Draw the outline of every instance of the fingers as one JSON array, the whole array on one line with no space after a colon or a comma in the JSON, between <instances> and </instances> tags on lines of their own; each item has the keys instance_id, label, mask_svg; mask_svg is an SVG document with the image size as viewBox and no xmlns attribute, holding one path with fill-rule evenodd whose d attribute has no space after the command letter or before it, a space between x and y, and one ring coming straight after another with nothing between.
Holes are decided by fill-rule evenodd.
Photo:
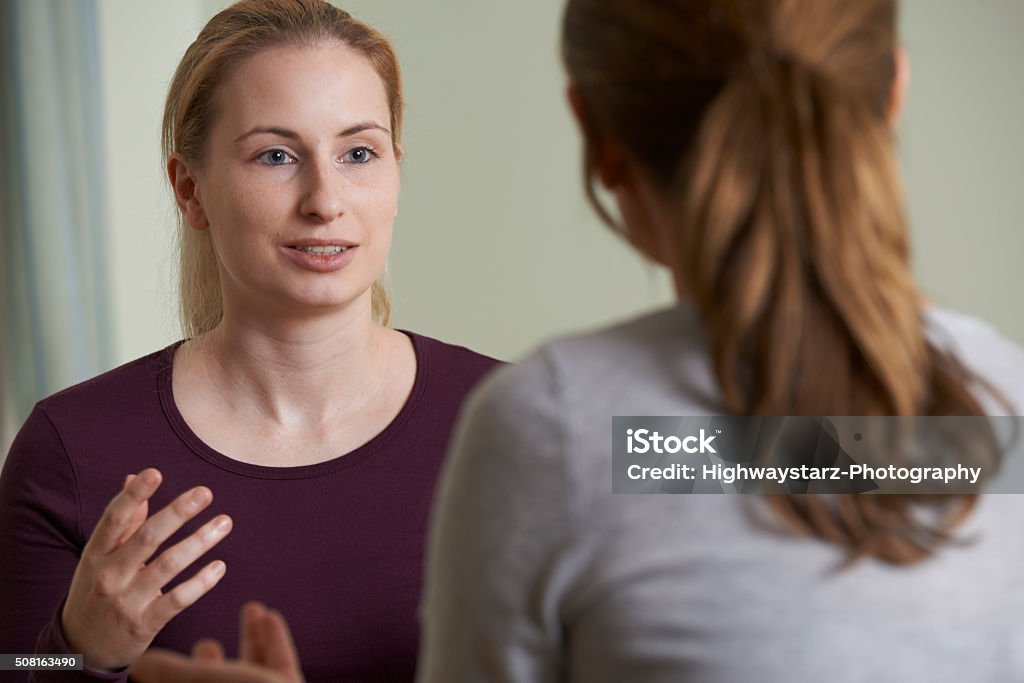
<instances>
[{"instance_id":1,"label":"fingers","mask_svg":"<svg viewBox=\"0 0 1024 683\"><path fill-rule=\"evenodd\" d=\"M147 521L149 502L162 481L160 471L150 468L126 479L122 490L108 505L82 553L61 616L66 639L78 645L92 668L119 668L138 657L168 621L212 589L225 574L226 566L220 561L211 563L166 594L159 590L223 538L230 529L231 519L220 515L164 552L147 566L145 562L165 540L212 501L212 493L204 487L198 487L180 496ZM205 645L199 652L215 654Z\"/></svg>"},{"instance_id":2,"label":"fingers","mask_svg":"<svg viewBox=\"0 0 1024 683\"><path fill-rule=\"evenodd\" d=\"M263 641L264 645L264 656L263 663L271 669L286 676L289 680L302 681L301 666L291 633L281 613L277 609L268 611L264 623Z\"/></svg>"},{"instance_id":3,"label":"fingers","mask_svg":"<svg viewBox=\"0 0 1024 683\"><path fill-rule=\"evenodd\" d=\"M241 661L261 666L280 674L289 682L300 683L304 680L297 652L288 626L280 612L276 610L269 609L259 602L249 602L244 605L241 614L241 632L239 652Z\"/></svg>"},{"instance_id":4,"label":"fingers","mask_svg":"<svg viewBox=\"0 0 1024 683\"><path fill-rule=\"evenodd\" d=\"M134 662L129 672L133 680L146 683L302 683L303 677L290 632L280 612L268 609L258 602L249 602L243 608L241 614L242 636L243 640L241 650L247 650L248 659L238 662L225 662L222 647L214 640L201 640L194 646L192 661L178 654L158 650L150 650ZM267 661L258 661L262 652Z\"/></svg>"},{"instance_id":5,"label":"fingers","mask_svg":"<svg viewBox=\"0 0 1024 683\"><path fill-rule=\"evenodd\" d=\"M194 576L176 587L172 591L153 600L147 608L146 621L154 631L158 631L175 616L185 609L193 604L215 586L225 574L227 565L222 561L218 560L208 564Z\"/></svg>"},{"instance_id":6,"label":"fingers","mask_svg":"<svg viewBox=\"0 0 1024 683\"><path fill-rule=\"evenodd\" d=\"M106 554L117 548L120 540L136 518L138 508L149 499L160 485L162 477L159 471L153 468L147 468L125 486L123 490L110 502L83 551Z\"/></svg>"},{"instance_id":7,"label":"fingers","mask_svg":"<svg viewBox=\"0 0 1024 683\"><path fill-rule=\"evenodd\" d=\"M162 543L187 522L208 506L213 500L212 492L204 486L198 486L180 495L171 503L148 519L122 548L119 552L124 555L125 562L135 567L147 561Z\"/></svg>"},{"instance_id":8,"label":"fingers","mask_svg":"<svg viewBox=\"0 0 1024 683\"><path fill-rule=\"evenodd\" d=\"M223 662L225 658L224 651L220 643L212 639L204 639L199 641L193 646L192 653L193 659L203 662L216 664Z\"/></svg>"},{"instance_id":9,"label":"fingers","mask_svg":"<svg viewBox=\"0 0 1024 683\"><path fill-rule=\"evenodd\" d=\"M176 577L180 573L227 536L232 528L232 519L226 515L218 515L188 537L166 550L158 557L148 563L135 579L130 590L141 599L147 599Z\"/></svg>"},{"instance_id":10,"label":"fingers","mask_svg":"<svg viewBox=\"0 0 1024 683\"><path fill-rule=\"evenodd\" d=\"M127 528L118 541L118 547L123 544L138 530L148 517L148 501L144 501L136 510ZM137 476L134 474L129 474L126 478L124 489Z\"/></svg>"},{"instance_id":11,"label":"fingers","mask_svg":"<svg viewBox=\"0 0 1024 683\"><path fill-rule=\"evenodd\" d=\"M260 661L260 655L262 648L262 623L267 609L262 603L251 601L244 605L240 614L240 630L239 657L241 661L252 662Z\"/></svg>"}]
</instances>

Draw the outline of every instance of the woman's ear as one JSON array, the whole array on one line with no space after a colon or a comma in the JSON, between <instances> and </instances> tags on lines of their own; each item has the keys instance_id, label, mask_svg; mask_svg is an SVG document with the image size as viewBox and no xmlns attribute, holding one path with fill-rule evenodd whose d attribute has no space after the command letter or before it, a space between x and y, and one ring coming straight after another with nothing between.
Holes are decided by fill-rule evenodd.
<instances>
[{"instance_id":1,"label":"woman's ear","mask_svg":"<svg viewBox=\"0 0 1024 683\"><path fill-rule=\"evenodd\" d=\"M581 92L576 85L570 84L567 89L567 96L572 112L584 138L584 144L590 147L595 171L603 186L609 190L614 190L628 180L629 170L626 156L620 145L610 140L598 137L595 133Z\"/></svg>"},{"instance_id":2,"label":"woman's ear","mask_svg":"<svg viewBox=\"0 0 1024 683\"><path fill-rule=\"evenodd\" d=\"M174 153L169 158L167 164L167 173L174 192L176 202L187 222L193 229L203 230L209 227L209 222L201 201L196 175L179 153Z\"/></svg>"},{"instance_id":3,"label":"woman's ear","mask_svg":"<svg viewBox=\"0 0 1024 683\"><path fill-rule=\"evenodd\" d=\"M584 143L590 147L595 171L603 185L614 197L627 239L635 249L652 262L671 268L671 258L660 198L636 164L630 160L622 145L612 140L600 140L595 136L582 94L576 85L570 84L567 89L567 97L571 110L584 138Z\"/></svg>"},{"instance_id":4,"label":"woman's ear","mask_svg":"<svg viewBox=\"0 0 1024 683\"><path fill-rule=\"evenodd\" d=\"M909 57L905 49L898 45L894 55L895 65L894 77L891 89L888 116L890 123L894 126L898 123L902 113L906 95L911 79L911 66Z\"/></svg>"}]
</instances>

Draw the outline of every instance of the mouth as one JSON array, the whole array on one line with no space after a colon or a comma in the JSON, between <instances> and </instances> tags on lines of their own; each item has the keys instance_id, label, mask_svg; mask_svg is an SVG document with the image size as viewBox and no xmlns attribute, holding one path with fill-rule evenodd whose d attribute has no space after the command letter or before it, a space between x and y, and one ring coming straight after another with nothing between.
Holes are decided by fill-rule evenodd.
<instances>
[{"instance_id":1,"label":"mouth","mask_svg":"<svg viewBox=\"0 0 1024 683\"><path fill-rule=\"evenodd\" d=\"M348 266L356 257L355 252L360 245L338 238L329 238L323 239L307 238L298 240L293 243L283 245L282 253L287 255L289 261L303 269L320 273L328 273L338 271Z\"/></svg>"},{"instance_id":2,"label":"mouth","mask_svg":"<svg viewBox=\"0 0 1024 683\"><path fill-rule=\"evenodd\" d=\"M289 245L288 248L305 253L316 255L332 255L342 253L352 248L354 245L333 245L313 246Z\"/></svg>"}]
</instances>

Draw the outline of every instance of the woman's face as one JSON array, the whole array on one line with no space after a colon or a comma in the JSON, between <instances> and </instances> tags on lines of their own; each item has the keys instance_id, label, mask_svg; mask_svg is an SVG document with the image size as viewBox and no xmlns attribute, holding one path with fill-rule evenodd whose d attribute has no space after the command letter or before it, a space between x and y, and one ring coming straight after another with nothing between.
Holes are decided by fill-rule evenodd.
<instances>
[{"instance_id":1,"label":"woman's face","mask_svg":"<svg viewBox=\"0 0 1024 683\"><path fill-rule=\"evenodd\" d=\"M332 44L314 48L283 47L265 50L245 60L218 86L214 98L214 118L202 167L196 173L196 194L205 222L211 234L217 256L226 313L242 310L268 315L286 315L344 307L360 301L370 311L370 287L384 268L397 209L400 152L392 146L389 109L383 83L366 58L342 45Z\"/></svg>"}]
</instances>

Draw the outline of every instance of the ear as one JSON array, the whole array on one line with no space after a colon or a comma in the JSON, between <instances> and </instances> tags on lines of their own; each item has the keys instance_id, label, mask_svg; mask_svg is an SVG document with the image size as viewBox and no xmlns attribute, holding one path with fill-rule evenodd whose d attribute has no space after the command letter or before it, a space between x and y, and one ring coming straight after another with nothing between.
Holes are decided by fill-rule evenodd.
<instances>
[{"instance_id":1,"label":"ear","mask_svg":"<svg viewBox=\"0 0 1024 683\"><path fill-rule=\"evenodd\" d=\"M567 96L572 112L584 138L584 144L588 146L593 157L594 169L605 189L614 190L629 180L629 171L627 158L619 144L607 139L601 139L595 132L580 89L574 84L570 84L567 89Z\"/></svg>"},{"instance_id":2,"label":"ear","mask_svg":"<svg viewBox=\"0 0 1024 683\"><path fill-rule=\"evenodd\" d=\"M400 163L404 160L404 147L400 144L395 144L394 147L395 157L397 162Z\"/></svg>"},{"instance_id":3,"label":"ear","mask_svg":"<svg viewBox=\"0 0 1024 683\"><path fill-rule=\"evenodd\" d=\"M895 72L891 89L888 116L890 123L895 126L900 120L906 95L911 79L911 66L909 57L905 49L898 45L894 54Z\"/></svg>"},{"instance_id":4,"label":"ear","mask_svg":"<svg viewBox=\"0 0 1024 683\"><path fill-rule=\"evenodd\" d=\"M179 153L174 153L169 158L167 164L167 173L174 192L176 202L185 219L192 228L198 230L203 230L209 227L209 221L202 205L196 173Z\"/></svg>"},{"instance_id":5,"label":"ear","mask_svg":"<svg viewBox=\"0 0 1024 683\"><path fill-rule=\"evenodd\" d=\"M575 84L570 83L566 93L570 108L593 157L595 169L602 183L614 197L622 220L625 225L627 238L634 248L651 261L666 266L670 266L670 255L664 244L665 240L663 227L658 223L662 218L658 209L660 205L650 185L624 151L621 145L611 140L598 140L595 136L581 91Z\"/></svg>"}]
</instances>

